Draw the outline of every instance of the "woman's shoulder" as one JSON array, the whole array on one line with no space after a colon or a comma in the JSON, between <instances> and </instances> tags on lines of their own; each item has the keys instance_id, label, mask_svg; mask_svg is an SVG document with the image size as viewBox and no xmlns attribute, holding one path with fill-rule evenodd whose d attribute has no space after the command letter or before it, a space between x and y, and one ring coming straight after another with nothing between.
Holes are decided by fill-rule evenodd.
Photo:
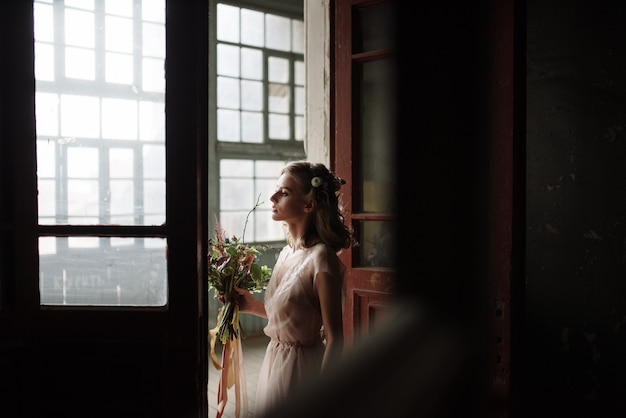
<instances>
[{"instance_id":1,"label":"woman's shoulder","mask_svg":"<svg viewBox=\"0 0 626 418\"><path fill-rule=\"evenodd\" d=\"M311 262L316 273L323 272L329 273L333 276L343 276L345 268L336 251L329 245L323 243L319 243L309 248L312 252Z\"/></svg>"},{"instance_id":2,"label":"woman's shoulder","mask_svg":"<svg viewBox=\"0 0 626 418\"><path fill-rule=\"evenodd\" d=\"M330 246L326 244L322 243L318 243L308 249L311 252L315 259L322 261L328 262L335 263L339 261L339 257L337 252Z\"/></svg>"}]
</instances>

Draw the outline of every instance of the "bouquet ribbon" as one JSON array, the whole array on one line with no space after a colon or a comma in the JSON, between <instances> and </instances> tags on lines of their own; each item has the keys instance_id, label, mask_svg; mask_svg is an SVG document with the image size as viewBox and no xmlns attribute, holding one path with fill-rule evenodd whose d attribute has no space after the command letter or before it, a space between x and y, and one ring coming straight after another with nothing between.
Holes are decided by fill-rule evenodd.
<instances>
[{"instance_id":1,"label":"bouquet ribbon","mask_svg":"<svg viewBox=\"0 0 626 418\"><path fill-rule=\"evenodd\" d=\"M243 417L247 417L247 399L245 375L243 365L243 356L241 343L238 337L237 333L225 341L223 345L221 365L215 352L215 345L226 307L226 305L220 308L216 327L210 330L210 351L211 359L215 368L220 370L220 376L217 394L217 413L216 418L221 418L228 400L228 391L234 384L235 388L235 414L236 418L240 418L243 408ZM232 324L236 332L238 331L239 317L238 305L234 304Z\"/></svg>"}]
</instances>

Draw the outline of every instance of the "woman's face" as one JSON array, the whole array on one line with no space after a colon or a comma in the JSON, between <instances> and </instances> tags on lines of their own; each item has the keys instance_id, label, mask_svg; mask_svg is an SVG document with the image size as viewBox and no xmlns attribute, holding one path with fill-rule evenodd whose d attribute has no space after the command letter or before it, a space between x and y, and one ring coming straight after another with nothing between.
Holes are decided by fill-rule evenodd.
<instances>
[{"instance_id":1,"label":"woman's face","mask_svg":"<svg viewBox=\"0 0 626 418\"><path fill-rule=\"evenodd\" d=\"M296 221L304 218L308 211L307 210L308 199L301 191L295 178L289 173L284 173L278 178L277 189L270 198L272 205L272 219L276 221Z\"/></svg>"}]
</instances>

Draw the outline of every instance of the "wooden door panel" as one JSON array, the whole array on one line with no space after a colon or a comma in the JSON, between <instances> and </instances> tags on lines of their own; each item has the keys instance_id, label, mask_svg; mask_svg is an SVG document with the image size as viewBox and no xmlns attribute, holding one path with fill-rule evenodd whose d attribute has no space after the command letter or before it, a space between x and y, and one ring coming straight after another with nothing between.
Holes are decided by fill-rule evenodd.
<instances>
[{"instance_id":1,"label":"wooden door panel","mask_svg":"<svg viewBox=\"0 0 626 418\"><path fill-rule=\"evenodd\" d=\"M393 294L395 278L393 274L387 271L382 271L371 269L350 269L350 273L347 278L346 285L346 300L344 312L344 331L347 345L351 345L359 339L371 334L379 323L383 320Z\"/></svg>"},{"instance_id":2,"label":"wooden door panel","mask_svg":"<svg viewBox=\"0 0 626 418\"><path fill-rule=\"evenodd\" d=\"M354 302L353 313L353 328L357 331L356 338L368 335L375 330L376 326L382 322L388 312L390 296L388 292L373 291L367 289L353 288L353 295Z\"/></svg>"},{"instance_id":3,"label":"wooden door panel","mask_svg":"<svg viewBox=\"0 0 626 418\"><path fill-rule=\"evenodd\" d=\"M8 173L16 187L7 188L1 180L0 248L11 250L0 255L0 406L7 415L26 417L206 417L208 413L206 384L208 380L206 301L207 206L207 100L208 8L206 0L181 1L165 0L167 70L166 179L166 224L162 226L93 224L39 224L37 215L36 136L33 111L35 102L33 1L0 2L0 28L12 36L0 36L0 54L12 58L0 71L10 83L3 85L0 97L0 137L2 162L9 162L7 170L2 170L0 177ZM41 304L39 239L43 237L112 237L120 238L166 238L169 249L167 264L167 306L108 305L101 306L74 303L49 305ZM63 1L43 5L43 16L63 16ZM92 282L106 276L106 272L83 276ZM125 276L144 276L150 274L138 268ZM102 1L92 7L104 19ZM66 261L65 266L90 268L85 258L79 267ZM123 258L132 259L133 253L122 250ZM99 21L93 12L88 20Z\"/></svg>"},{"instance_id":4,"label":"wooden door panel","mask_svg":"<svg viewBox=\"0 0 626 418\"><path fill-rule=\"evenodd\" d=\"M332 149L331 161L337 174L347 181L342 197L345 219L354 229L359 246L340 254L347 268L346 283L346 298L344 308L344 331L347 348L359 339L374 332L387 313L393 293L396 273L390 258L384 257L386 261L373 263L369 256L383 223L392 226L395 222L393 164L387 164L387 158L393 154L394 135L384 128L389 126L391 113L387 106L381 105L388 96L379 94L393 90L392 81L381 75L383 69L387 69L393 55L388 42L376 42L388 35L385 17L390 10L391 1L352 0L334 3L333 53L334 61L334 77L331 77L332 123ZM384 248L377 248L379 255L388 252L392 259L395 252L392 247L384 244Z\"/></svg>"}]
</instances>

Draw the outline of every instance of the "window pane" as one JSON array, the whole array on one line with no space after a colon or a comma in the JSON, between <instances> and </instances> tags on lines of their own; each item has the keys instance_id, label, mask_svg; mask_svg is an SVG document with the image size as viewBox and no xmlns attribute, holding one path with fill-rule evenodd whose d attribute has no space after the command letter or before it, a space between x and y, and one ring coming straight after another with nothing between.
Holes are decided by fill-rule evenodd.
<instances>
[{"instance_id":1,"label":"window pane","mask_svg":"<svg viewBox=\"0 0 626 418\"><path fill-rule=\"evenodd\" d=\"M39 194L39 222L47 224L85 223L104 224L112 223L162 225L165 221L165 167L164 54L165 50L164 1L117 0L96 8L94 2L80 0L71 3L55 2L54 6L59 13L51 14L51 6L35 2L35 31L48 43L40 45L35 51L35 65L46 70L37 73L35 100ZM54 16L67 17L63 30L67 35L66 39L55 40L52 36L62 21L51 20ZM110 82L132 86L111 88ZM96 61L104 66L104 71L96 71ZM138 31L143 34L140 42L133 36ZM66 79L56 71L66 72L71 78ZM99 27L94 26L96 21L105 23ZM124 141L123 149L116 141ZM134 11L142 9L142 16ZM66 62L59 66L54 62Z\"/></svg>"},{"instance_id":2,"label":"window pane","mask_svg":"<svg viewBox=\"0 0 626 418\"><path fill-rule=\"evenodd\" d=\"M289 61L286 59L274 57L270 57L268 60L268 79L270 82L283 83L288 83L290 79L289 75Z\"/></svg>"},{"instance_id":3,"label":"window pane","mask_svg":"<svg viewBox=\"0 0 626 418\"><path fill-rule=\"evenodd\" d=\"M120 99L102 98L102 137L109 139L136 139L138 135L137 130L138 119L137 106L137 102L130 100Z\"/></svg>"},{"instance_id":4,"label":"window pane","mask_svg":"<svg viewBox=\"0 0 626 418\"><path fill-rule=\"evenodd\" d=\"M36 92L35 96L36 106L35 111L36 115L37 131L38 134L44 136L48 135L53 136L58 136L59 132L58 130L59 106L59 99L57 94L50 93Z\"/></svg>"},{"instance_id":5,"label":"window pane","mask_svg":"<svg viewBox=\"0 0 626 418\"><path fill-rule=\"evenodd\" d=\"M35 75L38 80L54 81L54 50L51 45L43 44L38 41L35 45Z\"/></svg>"},{"instance_id":6,"label":"window pane","mask_svg":"<svg viewBox=\"0 0 626 418\"><path fill-rule=\"evenodd\" d=\"M97 180L73 180L68 180L67 216L67 223L72 224L97 224L100 218L99 203L99 185Z\"/></svg>"},{"instance_id":7,"label":"window pane","mask_svg":"<svg viewBox=\"0 0 626 418\"><path fill-rule=\"evenodd\" d=\"M56 149L55 144L56 143L44 140L38 140L37 143L37 154L41 157L38 161L37 169L38 177L43 178L54 178L56 174L56 169L57 165L56 158Z\"/></svg>"},{"instance_id":8,"label":"window pane","mask_svg":"<svg viewBox=\"0 0 626 418\"><path fill-rule=\"evenodd\" d=\"M162 59L146 58L142 60L142 82L141 84L144 91L151 92L163 93L165 90L164 67L164 60Z\"/></svg>"},{"instance_id":9,"label":"window pane","mask_svg":"<svg viewBox=\"0 0 626 418\"><path fill-rule=\"evenodd\" d=\"M131 224L133 219L134 195L133 180L112 180L110 186L109 194L110 204L110 223L115 224Z\"/></svg>"},{"instance_id":10,"label":"window pane","mask_svg":"<svg viewBox=\"0 0 626 418\"><path fill-rule=\"evenodd\" d=\"M95 80L95 54L93 50L68 47L65 51L65 77L86 80Z\"/></svg>"},{"instance_id":11,"label":"window pane","mask_svg":"<svg viewBox=\"0 0 626 418\"><path fill-rule=\"evenodd\" d=\"M242 80L241 83L241 101L242 99L241 108L247 110L259 111L263 110L263 85L261 82L257 82Z\"/></svg>"},{"instance_id":12,"label":"window pane","mask_svg":"<svg viewBox=\"0 0 626 418\"><path fill-rule=\"evenodd\" d=\"M94 14L89 12L80 11L72 9L67 9L65 13L65 23L64 27L65 31L65 43L68 45L85 47L86 48L93 48L95 45L95 31Z\"/></svg>"},{"instance_id":13,"label":"window pane","mask_svg":"<svg viewBox=\"0 0 626 418\"><path fill-rule=\"evenodd\" d=\"M295 119L294 124L294 139L299 141L303 141L304 139L304 134L306 126L305 127L306 122L304 117L300 116L297 116L293 119Z\"/></svg>"},{"instance_id":14,"label":"window pane","mask_svg":"<svg viewBox=\"0 0 626 418\"><path fill-rule=\"evenodd\" d=\"M98 224L100 216L99 169L99 157L98 150L93 148L89 148L69 147L67 151L67 222L77 224Z\"/></svg>"},{"instance_id":15,"label":"window pane","mask_svg":"<svg viewBox=\"0 0 626 418\"><path fill-rule=\"evenodd\" d=\"M112 53L105 53L105 80L112 83L127 84L129 85L133 83L133 60L131 55Z\"/></svg>"},{"instance_id":16,"label":"window pane","mask_svg":"<svg viewBox=\"0 0 626 418\"><path fill-rule=\"evenodd\" d=\"M94 148L71 147L67 149L67 175L71 178L98 178L99 170L98 163L99 161L98 150Z\"/></svg>"},{"instance_id":17,"label":"window pane","mask_svg":"<svg viewBox=\"0 0 626 418\"><path fill-rule=\"evenodd\" d=\"M239 8L232 6L221 4L217 4L217 39L222 41L239 42Z\"/></svg>"},{"instance_id":18,"label":"window pane","mask_svg":"<svg viewBox=\"0 0 626 418\"><path fill-rule=\"evenodd\" d=\"M145 178L149 178L164 179L163 175L165 172L165 149L163 145L145 145L143 148L143 174Z\"/></svg>"},{"instance_id":19,"label":"window pane","mask_svg":"<svg viewBox=\"0 0 626 418\"><path fill-rule=\"evenodd\" d=\"M165 28L162 24L144 23L143 28L142 41L143 39L142 54L146 56L165 58Z\"/></svg>"},{"instance_id":20,"label":"window pane","mask_svg":"<svg viewBox=\"0 0 626 418\"><path fill-rule=\"evenodd\" d=\"M47 224L54 223L56 213L57 213L55 197L55 186L56 182L53 180L49 180L39 179L38 192L39 203L38 207L40 220L40 224Z\"/></svg>"},{"instance_id":21,"label":"window pane","mask_svg":"<svg viewBox=\"0 0 626 418\"><path fill-rule=\"evenodd\" d=\"M300 87L295 87L295 91L294 110L295 114L302 115L305 113L305 92L304 88Z\"/></svg>"},{"instance_id":22,"label":"window pane","mask_svg":"<svg viewBox=\"0 0 626 418\"><path fill-rule=\"evenodd\" d=\"M133 222L135 197L133 165L133 153L132 149L112 149L109 154L110 158L110 165L109 169L110 173L111 181L109 192L110 210L110 218L109 222L113 224L132 224Z\"/></svg>"},{"instance_id":23,"label":"window pane","mask_svg":"<svg viewBox=\"0 0 626 418\"><path fill-rule=\"evenodd\" d=\"M45 305L98 305L113 306L117 305L156 306L165 306L167 291L166 272L165 245L164 239L108 238L84 238L78 239L43 237L39 239L40 259L40 285L41 303Z\"/></svg>"},{"instance_id":24,"label":"window pane","mask_svg":"<svg viewBox=\"0 0 626 418\"><path fill-rule=\"evenodd\" d=\"M361 236L359 248L361 261L360 265L364 266L381 267L397 267L395 244L396 240L395 222L363 221L360 225Z\"/></svg>"},{"instance_id":25,"label":"window pane","mask_svg":"<svg viewBox=\"0 0 626 418\"><path fill-rule=\"evenodd\" d=\"M237 79L222 77L218 77L217 82L217 103L219 107L224 108L238 109L240 106L240 87L239 80Z\"/></svg>"},{"instance_id":26,"label":"window pane","mask_svg":"<svg viewBox=\"0 0 626 418\"><path fill-rule=\"evenodd\" d=\"M145 101L141 101L139 105L139 119L140 129L139 136L142 141L156 141L164 144L165 136L165 127L164 123L165 117L165 110L163 102Z\"/></svg>"},{"instance_id":27,"label":"window pane","mask_svg":"<svg viewBox=\"0 0 626 418\"><path fill-rule=\"evenodd\" d=\"M264 14L260 12L247 9L241 9L241 43L256 46L264 46Z\"/></svg>"},{"instance_id":28,"label":"window pane","mask_svg":"<svg viewBox=\"0 0 626 418\"><path fill-rule=\"evenodd\" d=\"M394 73L391 60L387 59L363 64L361 84L359 91L362 91L360 110L362 116L360 130L362 141L360 160L363 181L361 209L365 212L376 212L395 213L394 189L395 181L394 159L395 153L395 139L393 127L394 104L393 93L394 86L391 81Z\"/></svg>"},{"instance_id":29,"label":"window pane","mask_svg":"<svg viewBox=\"0 0 626 418\"><path fill-rule=\"evenodd\" d=\"M294 64L294 84L301 86L305 86L305 66L303 61L296 61Z\"/></svg>"},{"instance_id":30,"label":"window pane","mask_svg":"<svg viewBox=\"0 0 626 418\"><path fill-rule=\"evenodd\" d=\"M133 178L133 149L111 149L109 154L110 160L110 165L109 170L111 178Z\"/></svg>"},{"instance_id":31,"label":"window pane","mask_svg":"<svg viewBox=\"0 0 626 418\"><path fill-rule=\"evenodd\" d=\"M241 116L242 118L241 122L242 126L241 128L242 140L244 142L255 143L261 143L263 140L263 117L261 113L242 112Z\"/></svg>"},{"instance_id":32,"label":"window pane","mask_svg":"<svg viewBox=\"0 0 626 418\"><path fill-rule=\"evenodd\" d=\"M100 131L100 121L99 117L100 111L98 97L67 95L61 95L61 96L61 104L60 108L61 118L61 135L64 137L79 137L98 138Z\"/></svg>"},{"instance_id":33,"label":"window pane","mask_svg":"<svg viewBox=\"0 0 626 418\"><path fill-rule=\"evenodd\" d=\"M269 48L284 51L290 51L291 47L291 24L290 19L284 17L268 14L266 17L266 47Z\"/></svg>"},{"instance_id":34,"label":"window pane","mask_svg":"<svg viewBox=\"0 0 626 418\"><path fill-rule=\"evenodd\" d=\"M304 21L294 20L292 22L292 51L299 53L304 53L305 39L305 34Z\"/></svg>"},{"instance_id":35,"label":"window pane","mask_svg":"<svg viewBox=\"0 0 626 418\"><path fill-rule=\"evenodd\" d=\"M34 19L37 23L34 29L34 35L36 40L39 41L54 42L53 10L52 6L39 3L35 3L33 6L33 13Z\"/></svg>"},{"instance_id":36,"label":"window pane","mask_svg":"<svg viewBox=\"0 0 626 418\"><path fill-rule=\"evenodd\" d=\"M261 51L259 50L247 48L241 48L241 76L245 78L257 80L263 80L263 56Z\"/></svg>"},{"instance_id":37,"label":"window pane","mask_svg":"<svg viewBox=\"0 0 626 418\"><path fill-rule=\"evenodd\" d=\"M133 39L133 28L131 19L111 16L107 16L105 22L106 31L105 32L105 46L106 50L111 51L127 53L132 53L134 40Z\"/></svg>"},{"instance_id":38,"label":"window pane","mask_svg":"<svg viewBox=\"0 0 626 418\"><path fill-rule=\"evenodd\" d=\"M269 135L271 139L275 139L284 140L289 139L289 117L285 115L271 114L269 116Z\"/></svg>"},{"instance_id":39,"label":"window pane","mask_svg":"<svg viewBox=\"0 0 626 418\"><path fill-rule=\"evenodd\" d=\"M394 21L393 6L393 2L384 2L366 7L356 8L355 17L353 25L353 53L392 48L394 40L394 29L392 25Z\"/></svg>"},{"instance_id":40,"label":"window pane","mask_svg":"<svg viewBox=\"0 0 626 418\"><path fill-rule=\"evenodd\" d=\"M217 49L217 71L218 75L237 77L240 75L239 67L240 69L240 52L239 48L230 45L218 44Z\"/></svg>"},{"instance_id":41,"label":"window pane","mask_svg":"<svg viewBox=\"0 0 626 418\"><path fill-rule=\"evenodd\" d=\"M254 205L252 183L247 179L236 179L222 178L220 182L220 201L222 210L248 210L252 209Z\"/></svg>"},{"instance_id":42,"label":"window pane","mask_svg":"<svg viewBox=\"0 0 626 418\"><path fill-rule=\"evenodd\" d=\"M142 214L143 224L148 225L158 225L163 223L163 215L165 212L165 182L161 180L145 180L143 184L143 194L142 198L145 208Z\"/></svg>"},{"instance_id":43,"label":"window pane","mask_svg":"<svg viewBox=\"0 0 626 418\"><path fill-rule=\"evenodd\" d=\"M240 139L240 130L239 113L238 111L224 110L218 110L217 115L217 139L221 141L233 141L238 142Z\"/></svg>"},{"instance_id":44,"label":"window pane","mask_svg":"<svg viewBox=\"0 0 626 418\"><path fill-rule=\"evenodd\" d=\"M232 160L222 159L220 163L221 180L220 185L220 197L221 203L220 222L227 232L238 236L242 234L244 225L249 212L258 204L260 204L249 217L245 238L247 242L278 241L284 240L284 232L280 222L273 222L271 218L271 205L270 198L275 190L280 171L285 166L285 161L251 160Z\"/></svg>"},{"instance_id":45,"label":"window pane","mask_svg":"<svg viewBox=\"0 0 626 418\"><path fill-rule=\"evenodd\" d=\"M142 1L142 9L141 7L142 15L142 20L165 24L165 4L164 0L158 0L156 1L152 0L150 1Z\"/></svg>"},{"instance_id":46,"label":"window pane","mask_svg":"<svg viewBox=\"0 0 626 418\"><path fill-rule=\"evenodd\" d=\"M285 113L289 112L290 101L289 86L282 84L271 83L268 87L268 110L272 112Z\"/></svg>"}]
</instances>

